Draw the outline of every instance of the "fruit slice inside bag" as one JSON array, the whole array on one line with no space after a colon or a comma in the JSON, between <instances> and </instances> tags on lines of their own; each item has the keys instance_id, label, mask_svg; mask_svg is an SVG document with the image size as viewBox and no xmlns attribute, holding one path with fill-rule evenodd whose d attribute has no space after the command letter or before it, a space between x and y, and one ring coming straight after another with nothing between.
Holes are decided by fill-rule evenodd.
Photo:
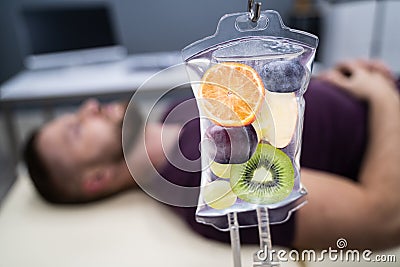
<instances>
[{"instance_id":1,"label":"fruit slice inside bag","mask_svg":"<svg viewBox=\"0 0 400 267\"><path fill-rule=\"evenodd\" d=\"M236 211L241 227L258 225L254 210L260 205L267 206L270 213L270 223L281 223L289 219L292 212L304 204L306 189L302 186L300 176L300 151L304 109L305 105L303 95L307 88L318 39L311 34L287 28L276 11L262 11L257 23L249 20L247 12L227 15L221 18L215 34L192 44L183 49L182 53L200 114L202 175L201 188L196 216L197 221L212 225L221 230L228 230L226 214Z\"/></svg>"}]
</instances>

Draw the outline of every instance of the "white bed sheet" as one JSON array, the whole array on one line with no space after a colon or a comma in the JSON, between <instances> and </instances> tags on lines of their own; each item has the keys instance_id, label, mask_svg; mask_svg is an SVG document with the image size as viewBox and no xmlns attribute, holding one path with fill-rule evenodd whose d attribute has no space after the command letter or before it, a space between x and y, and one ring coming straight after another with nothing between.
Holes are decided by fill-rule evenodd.
<instances>
[{"instance_id":1,"label":"white bed sheet","mask_svg":"<svg viewBox=\"0 0 400 267\"><path fill-rule=\"evenodd\" d=\"M183 221L167 208L138 190L127 192L113 198L96 203L78 206L59 206L47 204L38 196L27 176L21 174L4 201L0 211L0 267L33 267L94 266L98 267L107 266L119 267L128 266L233 266L230 246L225 244L205 239L190 230ZM250 263L243 266L251 266L251 254L258 250L256 246L244 246L242 252L243 262ZM283 266L294 266L289 264Z\"/></svg>"},{"instance_id":2,"label":"white bed sheet","mask_svg":"<svg viewBox=\"0 0 400 267\"><path fill-rule=\"evenodd\" d=\"M92 267L156 266L177 267L233 266L230 246L201 237L195 233L178 217L169 209L138 190L123 193L118 196L102 201L90 204L75 206L59 206L46 203L38 195L34 189L29 178L22 172L0 208L0 267ZM400 259L400 248L376 254L395 255L398 263L332 262L333 261L303 263L295 262L283 262L280 266L306 266L310 267L331 266L397 266ZM252 267L252 254L258 250L257 246L242 246L242 257L243 267Z\"/></svg>"}]
</instances>

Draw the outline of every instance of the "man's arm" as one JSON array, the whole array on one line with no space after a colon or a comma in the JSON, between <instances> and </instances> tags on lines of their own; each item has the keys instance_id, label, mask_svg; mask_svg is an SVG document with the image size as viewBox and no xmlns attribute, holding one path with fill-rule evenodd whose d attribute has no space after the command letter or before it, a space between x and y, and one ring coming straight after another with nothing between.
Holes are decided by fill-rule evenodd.
<instances>
[{"instance_id":1,"label":"man's arm","mask_svg":"<svg viewBox=\"0 0 400 267\"><path fill-rule=\"evenodd\" d=\"M363 62L348 62L325 74L324 79L334 83L359 98L365 100L369 103L369 142L359 177L359 183L352 182L337 175L311 170L302 170L302 181L309 191L308 204L299 210L295 241L295 247L312 247L325 248L333 246L338 238L346 238L350 247L375 249L400 245L400 104L399 95L392 80L389 75L371 63Z\"/></svg>"}]
</instances>

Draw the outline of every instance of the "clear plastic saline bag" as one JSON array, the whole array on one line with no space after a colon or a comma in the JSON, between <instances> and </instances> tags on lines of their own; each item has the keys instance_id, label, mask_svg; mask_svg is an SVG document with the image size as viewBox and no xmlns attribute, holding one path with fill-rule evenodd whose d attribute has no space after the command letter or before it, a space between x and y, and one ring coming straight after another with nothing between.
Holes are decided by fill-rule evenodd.
<instances>
[{"instance_id":1,"label":"clear plastic saline bag","mask_svg":"<svg viewBox=\"0 0 400 267\"><path fill-rule=\"evenodd\" d=\"M310 80L311 70L319 38L311 34L286 27L277 11L267 10L261 11L255 20L248 12L224 15L220 20L215 34L193 43L183 49L182 53L200 114L202 175L201 188L196 215L197 222L209 224L221 230L229 230L229 214L236 213L239 227L246 227L259 225L256 210L261 206L269 211L269 224L281 223L289 219L292 212L304 204L305 188L301 185L300 172L300 154L305 103L303 96Z\"/></svg>"}]
</instances>

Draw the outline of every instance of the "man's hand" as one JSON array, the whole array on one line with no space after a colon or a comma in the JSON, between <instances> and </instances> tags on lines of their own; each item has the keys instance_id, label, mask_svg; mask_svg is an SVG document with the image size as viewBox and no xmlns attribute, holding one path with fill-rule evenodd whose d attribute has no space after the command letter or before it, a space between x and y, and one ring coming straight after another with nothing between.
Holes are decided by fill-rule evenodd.
<instances>
[{"instance_id":1,"label":"man's hand","mask_svg":"<svg viewBox=\"0 0 400 267\"><path fill-rule=\"evenodd\" d=\"M346 61L339 64L334 68L323 73L318 77L336 85L360 99L368 102L379 101L398 95L396 89L394 76L391 72L381 61L368 60L354 60L350 61Z\"/></svg>"},{"instance_id":2,"label":"man's hand","mask_svg":"<svg viewBox=\"0 0 400 267\"><path fill-rule=\"evenodd\" d=\"M332 70L322 74L321 78L337 85L344 90L369 103L368 118L368 143L357 182L353 182L336 175L313 170L302 170L302 180L309 192L308 197L308 204L298 211L296 230L295 246L307 248L312 246L321 248L333 243L339 237L345 237L349 242L349 247L357 248L382 249L400 245L400 196L399 192L400 184L400 98L389 70L380 62L359 60L342 63Z\"/></svg>"}]
</instances>

